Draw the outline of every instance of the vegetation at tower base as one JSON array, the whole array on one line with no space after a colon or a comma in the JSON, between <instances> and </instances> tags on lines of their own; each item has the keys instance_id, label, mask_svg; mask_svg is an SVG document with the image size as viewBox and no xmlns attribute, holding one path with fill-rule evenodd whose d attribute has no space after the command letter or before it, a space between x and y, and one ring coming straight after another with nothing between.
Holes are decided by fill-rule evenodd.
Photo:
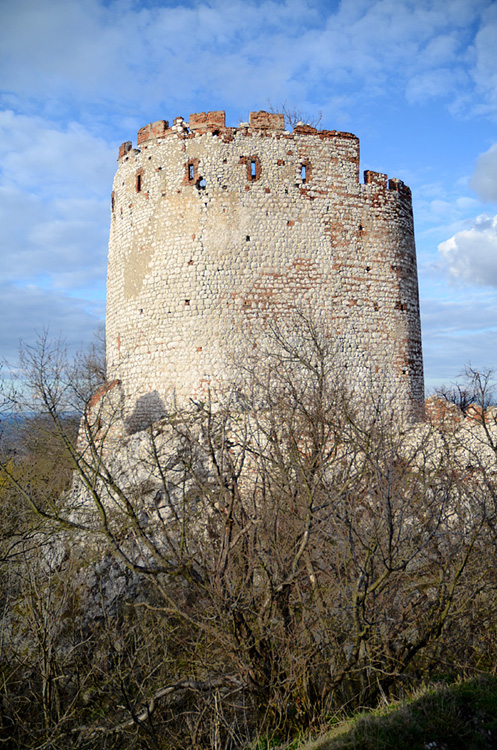
<instances>
[{"instance_id":1,"label":"vegetation at tower base","mask_svg":"<svg viewBox=\"0 0 497 750\"><path fill-rule=\"evenodd\" d=\"M17 461L7 455L1 464L3 626L2 655L2 738L14 747L95 748L243 748L264 737L288 738L300 731L318 731L330 716L403 694L424 681L495 671L497 611L495 452L483 453L485 430L477 419L446 420L441 428L402 422L387 401L351 393L339 379L332 340L312 321L301 319L298 333L275 327L254 359L245 358L232 392L170 413L148 429L123 436L119 385L105 388L97 400L67 370L60 352L45 341L24 356L24 367L41 410L36 426L61 444L60 464L76 469L72 488L61 496L24 467L37 466L39 441ZM87 404L78 442L63 417L83 398ZM490 413L489 434L495 433L495 420Z\"/></svg>"}]
</instances>

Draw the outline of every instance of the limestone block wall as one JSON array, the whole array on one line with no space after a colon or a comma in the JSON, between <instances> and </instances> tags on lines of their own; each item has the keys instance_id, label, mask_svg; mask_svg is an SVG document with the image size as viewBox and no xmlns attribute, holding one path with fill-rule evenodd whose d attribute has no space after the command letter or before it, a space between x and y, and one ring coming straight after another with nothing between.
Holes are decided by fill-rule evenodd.
<instances>
[{"instance_id":1,"label":"limestone block wall","mask_svg":"<svg viewBox=\"0 0 497 750\"><path fill-rule=\"evenodd\" d=\"M376 378L403 405L414 409L424 398L417 276L410 190L401 181L367 171L362 184L359 179L359 140L352 134L299 125L287 132L282 115L256 112L236 128L226 127L224 111L192 114L188 123L178 117L171 126L162 120L140 129L135 149L129 141L119 148L119 164L113 186L108 275L107 348L109 379L121 379L129 408L158 413L172 395L180 402L203 395L210 383L223 383L230 351L243 344L248 322L270 316L283 319L297 309L310 311L334 335L351 383L367 388Z\"/></svg>"}]
</instances>

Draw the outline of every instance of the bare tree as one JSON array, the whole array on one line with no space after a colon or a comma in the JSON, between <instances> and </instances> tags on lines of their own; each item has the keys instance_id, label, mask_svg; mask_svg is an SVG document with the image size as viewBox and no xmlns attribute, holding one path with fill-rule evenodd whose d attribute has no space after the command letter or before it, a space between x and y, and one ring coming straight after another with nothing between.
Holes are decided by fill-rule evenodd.
<instances>
[{"instance_id":1,"label":"bare tree","mask_svg":"<svg viewBox=\"0 0 497 750\"><path fill-rule=\"evenodd\" d=\"M70 571L75 557L88 558L86 575L76 576L78 594L87 618L102 622L102 638L91 642L91 666L83 660L78 667L82 688L72 703L62 689L54 713L44 708L52 738L107 747L134 742L140 747L241 748L257 735L276 732L285 738L298 729L319 725L327 714L343 706L373 705L380 696L429 674L454 654L471 659L463 647L474 610L494 618L493 546L488 533L495 513L488 498L493 486L489 478L469 483L454 460L451 446L426 425L406 428L388 411L348 393L341 381L332 337L311 320L299 315L295 330L269 324L255 358L246 357L234 390L161 419L146 431L112 442L107 429L117 416L109 389L95 407L83 409L82 441L74 442L62 417L69 404L77 403L81 389L72 385L63 356L44 341L24 358L24 369L43 414L49 417L75 475L72 491L61 497L37 495L6 461L2 465L3 482L43 523L61 531ZM83 634L85 618L77 612L68 619L79 626ZM132 614L139 612L138 623L125 637ZM456 647L449 636L460 629ZM103 709L90 719L96 704Z\"/></svg>"},{"instance_id":2,"label":"bare tree","mask_svg":"<svg viewBox=\"0 0 497 750\"><path fill-rule=\"evenodd\" d=\"M268 99L269 112L274 113L282 113L284 116L286 125L294 129L297 124L304 124L309 125L312 127L318 128L322 121L323 115L321 111L314 114L310 114L300 109L295 104L289 104L285 101L275 107Z\"/></svg>"}]
</instances>

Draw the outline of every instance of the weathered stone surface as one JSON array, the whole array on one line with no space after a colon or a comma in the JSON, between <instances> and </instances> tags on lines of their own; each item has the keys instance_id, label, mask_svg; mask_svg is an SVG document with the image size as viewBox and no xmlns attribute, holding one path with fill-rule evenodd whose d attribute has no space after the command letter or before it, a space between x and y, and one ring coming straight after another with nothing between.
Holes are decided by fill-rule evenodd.
<instances>
[{"instance_id":1,"label":"weathered stone surface","mask_svg":"<svg viewBox=\"0 0 497 750\"><path fill-rule=\"evenodd\" d=\"M229 354L243 349L251 332L269 319L285 320L297 311L310 314L332 334L351 383L366 390L378 384L405 409L413 411L423 403L423 376L416 262L410 190L400 181L368 170L363 185L359 180L359 140L350 133L319 131L301 124L291 133L284 130L282 115L256 112L239 129L225 126L224 111L191 114L189 124L178 117L170 130L163 120L140 129L140 150L123 145L113 188L108 275L107 347L109 378L122 380L129 415L141 426L144 415L162 417L164 403L174 395L179 403L204 395L208 387L227 379Z\"/></svg>"}]
</instances>

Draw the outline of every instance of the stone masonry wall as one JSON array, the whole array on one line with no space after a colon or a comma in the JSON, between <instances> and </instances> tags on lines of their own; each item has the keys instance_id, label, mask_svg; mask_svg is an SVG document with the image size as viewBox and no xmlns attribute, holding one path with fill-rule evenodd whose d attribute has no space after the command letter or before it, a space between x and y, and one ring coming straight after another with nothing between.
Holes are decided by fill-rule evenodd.
<instances>
[{"instance_id":1,"label":"stone masonry wall","mask_svg":"<svg viewBox=\"0 0 497 750\"><path fill-rule=\"evenodd\" d=\"M372 381L387 387L398 403L412 410L424 399L416 262L410 190L400 181L367 171L363 185L359 180L359 141L353 134L315 129L302 123L288 133L282 115L257 112L236 128L225 127L224 111L192 114L188 123L177 117L172 127L164 120L146 126L138 132L138 149L123 143L113 188L108 277L107 346L109 378L122 380L129 410L159 416L172 395L180 402L205 394L208 384L221 383L227 370L228 352L243 343L247 321L273 316L280 320L296 309L308 311L332 333L352 384L369 389Z\"/></svg>"}]
</instances>

